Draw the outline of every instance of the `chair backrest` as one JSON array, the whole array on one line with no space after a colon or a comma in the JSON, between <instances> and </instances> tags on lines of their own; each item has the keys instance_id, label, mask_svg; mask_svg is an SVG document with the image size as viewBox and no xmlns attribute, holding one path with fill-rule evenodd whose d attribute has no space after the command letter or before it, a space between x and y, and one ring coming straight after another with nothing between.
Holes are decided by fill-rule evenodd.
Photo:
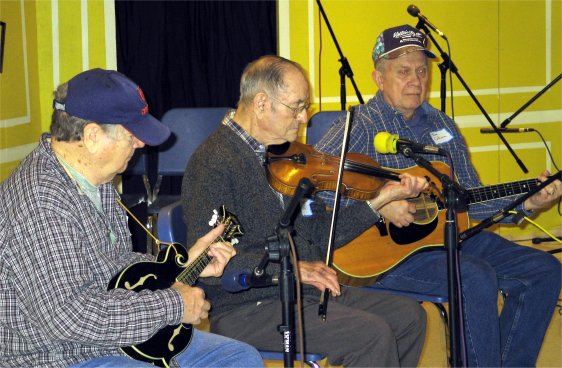
<instances>
[{"instance_id":1,"label":"chair backrest","mask_svg":"<svg viewBox=\"0 0 562 368\"><path fill-rule=\"evenodd\" d=\"M162 123L168 126L172 132L172 137L166 142L159 146L158 159L158 175L169 176L183 176L189 158L198 146L218 127L229 108L225 107L215 107L211 108L178 108L170 110L163 115L162 119Z\"/></svg>"},{"instance_id":2,"label":"chair backrest","mask_svg":"<svg viewBox=\"0 0 562 368\"><path fill-rule=\"evenodd\" d=\"M161 208L158 214L157 229L158 237L161 241L173 243L174 242L187 246L186 242L187 240L187 227L183 220L183 218L181 202L178 201Z\"/></svg>"},{"instance_id":3,"label":"chair backrest","mask_svg":"<svg viewBox=\"0 0 562 368\"><path fill-rule=\"evenodd\" d=\"M345 115L347 113L344 111L339 110L335 111L321 111L316 113L310 118L307 129L306 136L306 143L310 145L316 144L324 135L331 126L334 121L340 117Z\"/></svg>"}]
</instances>

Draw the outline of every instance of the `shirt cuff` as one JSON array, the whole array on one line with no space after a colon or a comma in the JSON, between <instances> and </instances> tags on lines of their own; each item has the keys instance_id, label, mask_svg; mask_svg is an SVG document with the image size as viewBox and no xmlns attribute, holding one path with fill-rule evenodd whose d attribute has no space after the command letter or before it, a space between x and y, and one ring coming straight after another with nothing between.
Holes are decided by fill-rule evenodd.
<instances>
[{"instance_id":1,"label":"shirt cuff","mask_svg":"<svg viewBox=\"0 0 562 368\"><path fill-rule=\"evenodd\" d=\"M371 201L365 201L366 203L375 215L376 217L376 222L380 221L382 218L382 217L378 211L370 202Z\"/></svg>"},{"instance_id":2,"label":"shirt cuff","mask_svg":"<svg viewBox=\"0 0 562 368\"><path fill-rule=\"evenodd\" d=\"M161 300L166 301L165 314L166 312L165 319L169 325L173 325L181 323L183 317L184 309L183 300L179 292L171 287L166 289L159 290L155 293L162 293L163 299Z\"/></svg>"}]
</instances>

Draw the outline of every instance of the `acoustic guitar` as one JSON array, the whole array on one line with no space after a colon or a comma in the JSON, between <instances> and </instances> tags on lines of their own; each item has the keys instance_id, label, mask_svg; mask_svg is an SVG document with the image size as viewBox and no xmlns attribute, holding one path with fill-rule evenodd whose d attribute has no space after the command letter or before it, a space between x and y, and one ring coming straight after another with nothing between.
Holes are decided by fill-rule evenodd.
<instances>
[{"instance_id":1,"label":"acoustic guitar","mask_svg":"<svg viewBox=\"0 0 562 368\"><path fill-rule=\"evenodd\" d=\"M422 193L418 197L408 200L416 205L415 221L407 227L399 228L392 224L381 223L368 229L358 237L343 247L334 250L333 266L336 270L341 284L351 286L365 286L373 283L384 274L418 252L444 247L444 229L446 213L443 199L441 195L442 189L439 181L435 176L424 169L418 166L401 170L391 170L399 173L406 172L418 176L427 176L430 180L430 188ZM516 195L526 193L537 187L541 183L537 178L520 181L468 189L468 205ZM466 212L458 212L458 223L459 233L467 229L469 225L469 220ZM432 164L440 173L449 174L449 166L436 160Z\"/></svg>"},{"instance_id":2,"label":"acoustic guitar","mask_svg":"<svg viewBox=\"0 0 562 368\"><path fill-rule=\"evenodd\" d=\"M212 259L208 254L209 247L204 251L191 263L187 265L188 257L187 250L180 244L174 243L168 245L160 251L155 262L138 262L126 268L114 277L109 283L108 290L119 288L136 291L149 290L153 291L168 288L177 281L179 281L191 286L195 284L200 274ZM120 348L123 352L131 358L153 364L162 367L169 367L171 360L187 348L192 338L192 325L181 323L177 325L169 325L163 328L145 342L136 345ZM214 209L214 214L209 224L215 227L222 223L225 227L222 234L214 242L230 241L233 245L237 243L235 236L243 234L243 230L236 217L222 206L220 212Z\"/></svg>"}]
</instances>

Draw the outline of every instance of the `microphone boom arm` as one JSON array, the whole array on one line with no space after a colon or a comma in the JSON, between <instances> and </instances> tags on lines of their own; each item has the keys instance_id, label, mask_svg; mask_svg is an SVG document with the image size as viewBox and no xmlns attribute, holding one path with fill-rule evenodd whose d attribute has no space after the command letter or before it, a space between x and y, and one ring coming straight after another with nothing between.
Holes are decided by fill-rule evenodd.
<instances>
[{"instance_id":1,"label":"microphone boom arm","mask_svg":"<svg viewBox=\"0 0 562 368\"><path fill-rule=\"evenodd\" d=\"M515 200L510 204L496 213L481 222L473 227L468 229L463 232L459 234L459 240L462 241L466 240L478 233L494 224L499 222L506 217L510 215L509 211L513 209L530 197L537 193L545 187L555 180L562 180L562 171L558 171L557 173L551 176L546 180L532 190L521 196Z\"/></svg>"},{"instance_id":2,"label":"microphone boom arm","mask_svg":"<svg viewBox=\"0 0 562 368\"><path fill-rule=\"evenodd\" d=\"M514 113L509 117L503 121L500 125L501 128L505 128L511 121L514 118L543 94L555 84L562 78L562 73L561 73L553 80L533 97Z\"/></svg>"},{"instance_id":3,"label":"microphone boom arm","mask_svg":"<svg viewBox=\"0 0 562 368\"><path fill-rule=\"evenodd\" d=\"M461 83L467 92L484 116L490 125L496 132L498 136L504 144L524 173L528 173L528 169L526 167L513 150L503 135L498 129L486 111L459 73L457 68L447 53L446 54L436 41L432 34L426 26L427 25L421 19L415 27L424 31L431 40L438 50L443 61L440 65L440 69L443 68L442 72L446 72L447 66L453 74L454 73L457 78Z\"/></svg>"}]
</instances>

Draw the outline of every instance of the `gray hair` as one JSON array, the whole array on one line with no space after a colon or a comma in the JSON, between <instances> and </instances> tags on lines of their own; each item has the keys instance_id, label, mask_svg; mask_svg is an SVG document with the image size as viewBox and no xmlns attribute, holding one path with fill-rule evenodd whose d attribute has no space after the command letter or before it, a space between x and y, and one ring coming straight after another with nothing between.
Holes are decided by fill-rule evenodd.
<instances>
[{"instance_id":1,"label":"gray hair","mask_svg":"<svg viewBox=\"0 0 562 368\"><path fill-rule=\"evenodd\" d=\"M83 131L85 126L93 121L90 121L73 116L62 110L54 109L51 120L50 131L53 138L58 141L67 142L81 141L83 137ZM59 102L64 103L67 95L68 87L68 83L63 83L57 87L54 93L54 99ZM116 139L118 135L117 124L98 124L107 135L114 139Z\"/></svg>"},{"instance_id":2,"label":"gray hair","mask_svg":"<svg viewBox=\"0 0 562 368\"><path fill-rule=\"evenodd\" d=\"M240 85L240 92L239 105L249 105L257 93L264 91L275 95L286 88L284 77L285 73L293 67L305 75L304 69L297 63L279 56L273 55L268 55L259 58L247 65L242 74Z\"/></svg>"}]
</instances>

